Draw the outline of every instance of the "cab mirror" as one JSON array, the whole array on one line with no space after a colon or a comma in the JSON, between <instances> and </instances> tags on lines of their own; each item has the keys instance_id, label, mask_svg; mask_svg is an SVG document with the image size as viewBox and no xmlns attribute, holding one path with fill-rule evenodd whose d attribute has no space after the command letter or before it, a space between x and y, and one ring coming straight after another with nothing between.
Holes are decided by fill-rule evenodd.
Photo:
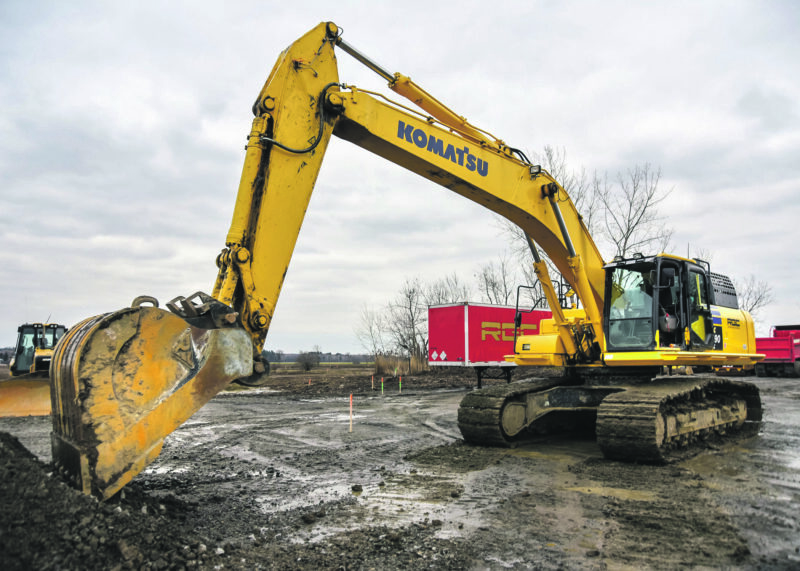
<instances>
[{"instance_id":1,"label":"cab mirror","mask_svg":"<svg viewBox=\"0 0 800 571\"><path fill-rule=\"evenodd\" d=\"M673 268L666 267L661 269L660 279L659 282L659 286L665 288L673 287L675 282L675 269Z\"/></svg>"}]
</instances>

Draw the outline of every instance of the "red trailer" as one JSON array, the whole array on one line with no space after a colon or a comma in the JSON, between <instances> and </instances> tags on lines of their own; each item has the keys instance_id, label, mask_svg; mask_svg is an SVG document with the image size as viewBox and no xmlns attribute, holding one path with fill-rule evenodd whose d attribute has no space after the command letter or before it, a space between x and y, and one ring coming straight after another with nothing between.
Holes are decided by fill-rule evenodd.
<instances>
[{"instance_id":1,"label":"red trailer","mask_svg":"<svg viewBox=\"0 0 800 571\"><path fill-rule=\"evenodd\" d=\"M765 354L765 359L754 366L757 376L783 376L800 377L800 325L782 325L773 327L770 337L756 338L756 352Z\"/></svg>"},{"instance_id":2,"label":"red trailer","mask_svg":"<svg viewBox=\"0 0 800 571\"><path fill-rule=\"evenodd\" d=\"M430 306L428 310L428 360L430 366L453 366L474 367L478 377L478 387L481 387L484 372L489 368L500 368L509 382L516 364L504 361L504 356L514 353L514 335L515 307L464 302L460 303ZM541 320L553 317L550 311L533 310L522 313L521 325L516 335L539 334Z\"/></svg>"}]
</instances>

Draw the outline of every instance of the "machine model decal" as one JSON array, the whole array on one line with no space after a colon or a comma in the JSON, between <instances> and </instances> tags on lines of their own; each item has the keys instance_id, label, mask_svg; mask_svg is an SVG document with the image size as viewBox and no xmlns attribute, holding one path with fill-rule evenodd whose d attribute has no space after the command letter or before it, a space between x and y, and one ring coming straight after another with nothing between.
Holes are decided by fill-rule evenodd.
<instances>
[{"instance_id":1,"label":"machine model decal","mask_svg":"<svg viewBox=\"0 0 800 571\"><path fill-rule=\"evenodd\" d=\"M724 345L723 342L723 334L722 327L718 325L714 325L713 329L714 343L714 350L720 351L723 350Z\"/></svg>"}]
</instances>

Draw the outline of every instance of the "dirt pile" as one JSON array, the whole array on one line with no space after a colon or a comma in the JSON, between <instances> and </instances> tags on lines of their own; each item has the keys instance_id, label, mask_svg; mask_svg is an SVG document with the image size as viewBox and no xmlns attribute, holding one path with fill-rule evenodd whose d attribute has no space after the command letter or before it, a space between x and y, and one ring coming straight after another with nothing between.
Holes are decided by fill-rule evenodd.
<instances>
[{"instance_id":1,"label":"dirt pile","mask_svg":"<svg viewBox=\"0 0 800 571\"><path fill-rule=\"evenodd\" d=\"M464 542L435 539L433 535L442 522L420 522L402 529L378 527L338 534L321 543L282 541L280 537L319 521L347 505L327 504L324 508L303 510L269 517L248 507L249 500L235 495L215 498L220 511L236 515L236 522L222 515L205 526L193 516L198 515L198 502L185 501L172 494L148 495L147 480L132 483L124 493L105 503L100 503L68 487L52 475L49 465L42 464L11 435L0 431L0 506L3 516L0 522L0 567L8 571L36 569L285 569L293 568L390 569L465 568L471 559L470 550ZM259 520L268 523L269 530L252 524ZM198 528L208 527L209 534L196 533ZM242 535L250 527L255 533ZM203 500L215 504L214 497Z\"/></svg>"},{"instance_id":2,"label":"dirt pile","mask_svg":"<svg viewBox=\"0 0 800 571\"><path fill-rule=\"evenodd\" d=\"M172 520L164 516L165 506L119 499L103 504L72 489L51 474L51 466L42 464L11 435L0 433L0 501L3 515L0 525L0 559L5 570L52 569L108 569L153 568L158 569L213 565L220 561L220 555L208 549L199 539L187 536L176 530Z\"/></svg>"},{"instance_id":3,"label":"dirt pile","mask_svg":"<svg viewBox=\"0 0 800 571\"><path fill-rule=\"evenodd\" d=\"M326 504L325 508L297 510L289 514L263 515L244 494L212 494L196 501L191 498L191 478L175 479L175 491L152 490L152 480L143 475L105 504L71 489L53 474L52 465L41 462L11 435L0 431L0 566L4 569L130 569L299 568L427 568L435 561L438 567L463 567L469 558L469 549L433 539L436 522L420 522L401 530L380 527L352 531L315 546L279 540L294 531L323 519L341 503ZM297 398L350 394L379 394L380 378L376 382L363 372L320 370L308 374L296 373L272 376L268 388ZM406 391L469 387L475 380L465 369L437 369L404 379ZM399 377L384 379L386 393L399 391Z\"/></svg>"}]
</instances>

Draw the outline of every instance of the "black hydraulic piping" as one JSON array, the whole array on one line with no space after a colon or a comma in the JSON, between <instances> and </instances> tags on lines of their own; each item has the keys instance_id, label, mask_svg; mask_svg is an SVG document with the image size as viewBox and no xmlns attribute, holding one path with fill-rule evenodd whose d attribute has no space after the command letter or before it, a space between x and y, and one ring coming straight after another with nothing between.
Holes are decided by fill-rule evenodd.
<instances>
[{"instance_id":1,"label":"black hydraulic piping","mask_svg":"<svg viewBox=\"0 0 800 571\"><path fill-rule=\"evenodd\" d=\"M559 190L558 183L550 183L542 186L542 194L548 198L552 206L561 232L570 257L574 257L577 255L567 229L555 197Z\"/></svg>"},{"instance_id":2,"label":"black hydraulic piping","mask_svg":"<svg viewBox=\"0 0 800 571\"><path fill-rule=\"evenodd\" d=\"M395 75L366 56L347 43L339 36L336 37L336 45L355 59L387 80L392 83L395 79Z\"/></svg>"}]
</instances>

